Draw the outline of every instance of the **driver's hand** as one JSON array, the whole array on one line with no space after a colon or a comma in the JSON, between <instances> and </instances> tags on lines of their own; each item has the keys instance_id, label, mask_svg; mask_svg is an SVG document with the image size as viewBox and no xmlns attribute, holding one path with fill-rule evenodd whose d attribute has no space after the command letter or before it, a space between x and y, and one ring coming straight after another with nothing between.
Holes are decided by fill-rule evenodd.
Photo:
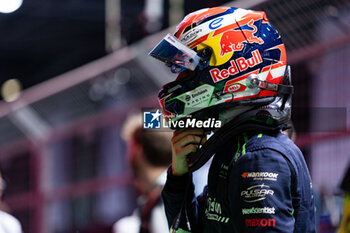
<instances>
[{"instance_id":1,"label":"driver's hand","mask_svg":"<svg viewBox=\"0 0 350 233\"><path fill-rule=\"evenodd\" d=\"M171 140L172 144L172 171L173 175L181 176L188 173L190 164L190 159L188 158L189 154L196 152L199 146L199 143L205 143L207 134L203 129L181 129L183 130L178 130L174 132ZM202 136L203 138L201 142Z\"/></svg>"}]
</instances>

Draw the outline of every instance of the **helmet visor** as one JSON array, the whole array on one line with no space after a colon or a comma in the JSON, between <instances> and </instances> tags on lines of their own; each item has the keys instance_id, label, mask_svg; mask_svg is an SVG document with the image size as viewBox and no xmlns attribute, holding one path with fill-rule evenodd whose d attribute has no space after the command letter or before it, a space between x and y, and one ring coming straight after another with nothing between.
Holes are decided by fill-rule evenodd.
<instances>
[{"instance_id":1,"label":"helmet visor","mask_svg":"<svg viewBox=\"0 0 350 233\"><path fill-rule=\"evenodd\" d=\"M161 60L163 62L179 66L183 68L188 69L194 71L199 63L200 59L196 52L180 42L177 38L169 34L167 34L153 49L149 54L157 59Z\"/></svg>"}]
</instances>

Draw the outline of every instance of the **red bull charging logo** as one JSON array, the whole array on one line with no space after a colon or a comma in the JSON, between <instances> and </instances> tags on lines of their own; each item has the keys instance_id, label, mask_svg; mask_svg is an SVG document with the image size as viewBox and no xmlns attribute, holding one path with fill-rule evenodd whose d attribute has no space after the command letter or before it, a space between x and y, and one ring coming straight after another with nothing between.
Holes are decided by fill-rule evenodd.
<instances>
[{"instance_id":1,"label":"red bull charging logo","mask_svg":"<svg viewBox=\"0 0 350 233\"><path fill-rule=\"evenodd\" d=\"M242 50L244 46L243 42L253 43L257 43L262 44L265 42L259 37L253 35L257 32L257 28L254 24L254 20L252 19L245 25L241 26L241 28L237 28L229 30L223 32L219 44L220 42L221 53L220 51L220 56L224 56L225 54L230 53L234 51L240 51Z\"/></svg>"}]
</instances>

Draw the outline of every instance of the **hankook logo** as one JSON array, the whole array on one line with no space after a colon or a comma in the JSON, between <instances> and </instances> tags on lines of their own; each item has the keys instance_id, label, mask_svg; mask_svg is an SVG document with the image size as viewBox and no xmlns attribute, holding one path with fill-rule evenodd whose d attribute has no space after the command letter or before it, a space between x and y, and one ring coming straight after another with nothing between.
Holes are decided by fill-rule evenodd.
<instances>
[{"instance_id":1,"label":"hankook logo","mask_svg":"<svg viewBox=\"0 0 350 233\"><path fill-rule=\"evenodd\" d=\"M267 172L245 172L241 174L241 177L245 179L248 178L252 178L254 180L267 180L276 181L278 178L279 173Z\"/></svg>"}]
</instances>

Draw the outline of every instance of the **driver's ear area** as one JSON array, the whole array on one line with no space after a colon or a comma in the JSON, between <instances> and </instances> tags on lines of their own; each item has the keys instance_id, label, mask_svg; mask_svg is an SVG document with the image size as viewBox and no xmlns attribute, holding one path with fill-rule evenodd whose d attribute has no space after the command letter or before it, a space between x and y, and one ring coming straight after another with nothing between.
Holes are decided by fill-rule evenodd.
<instances>
[{"instance_id":1,"label":"driver's ear area","mask_svg":"<svg viewBox=\"0 0 350 233\"><path fill-rule=\"evenodd\" d=\"M188 69L185 70L180 73L179 74L176 79L176 81L183 80L187 79L187 78L191 77L194 72L195 71L192 71Z\"/></svg>"},{"instance_id":2,"label":"driver's ear area","mask_svg":"<svg viewBox=\"0 0 350 233\"><path fill-rule=\"evenodd\" d=\"M209 66L210 60L212 56L213 52L212 48L210 47L205 47L205 48L199 51L198 52L198 56L201 58L199 63L199 67L202 69L203 69Z\"/></svg>"}]
</instances>

